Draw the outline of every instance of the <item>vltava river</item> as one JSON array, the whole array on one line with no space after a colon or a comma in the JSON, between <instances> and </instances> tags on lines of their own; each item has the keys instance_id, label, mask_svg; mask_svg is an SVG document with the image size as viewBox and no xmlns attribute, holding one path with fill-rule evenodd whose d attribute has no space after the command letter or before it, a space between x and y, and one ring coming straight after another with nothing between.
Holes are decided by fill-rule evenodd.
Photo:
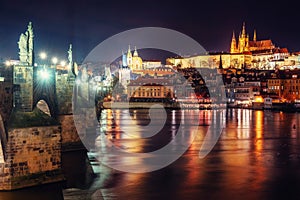
<instances>
[{"instance_id":1,"label":"vltava river","mask_svg":"<svg viewBox=\"0 0 300 200\"><path fill-rule=\"evenodd\" d=\"M288 113L265 111L258 111L238 109L229 109L222 112L224 128L218 141L209 154L203 158L199 158L199 151L209 126L214 125L213 116L215 111L203 110L199 111L191 110L178 110L168 111L165 125L158 133L151 137L141 138L145 130L144 125L150 124L149 113L142 109L132 110L103 110L101 118L101 130L97 134L95 150L88 153L88 160L84 151L63 152L63 164L67 182L36 187L9 192L0 192L0 199L62 199L64 194L66 199L186 199L300 199L300 113ZM194 129L195 124L199 125L197 137L185 153L173 163L161 169L146 173L130 173L110 168L99 162L97 147L101 135L110 140L113 145L132 153L151 152L162 148L173 140L183 117L190 119L191 123L184 128L184 133L180 139L187 141L192 141L190 130ZM133 169L145 161L144 157L109 156L109 162L115 166ZM161 124L161 115L152 120L152 125ZM177 142L177 146L181 145Z\"/></svg>"}]
</instances>

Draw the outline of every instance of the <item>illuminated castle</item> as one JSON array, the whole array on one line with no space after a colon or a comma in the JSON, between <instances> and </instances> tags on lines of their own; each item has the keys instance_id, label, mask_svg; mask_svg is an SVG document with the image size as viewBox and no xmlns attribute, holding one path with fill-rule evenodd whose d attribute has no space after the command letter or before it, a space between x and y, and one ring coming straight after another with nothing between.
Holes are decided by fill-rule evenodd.
<instances>
[{"instance_id":1,"label":"illuminated castle","mask_svg":"<svg viewBox=\"0 0 300 200\"><path fill-rule=\"evenodd\" d=\"M269 52L275 49L275 47L272 42L271 40L263 40L257 41L256 30L254 30L253 39L253 41L250 41L249 38L249 34L246 33L245 23L244 23L242 28L242 32L239 35L238 42L236 39L235 34L233 31L232 41L231 39L230 53L247 53L245 52L260 53Z\"/></svg>"}]
</instances>

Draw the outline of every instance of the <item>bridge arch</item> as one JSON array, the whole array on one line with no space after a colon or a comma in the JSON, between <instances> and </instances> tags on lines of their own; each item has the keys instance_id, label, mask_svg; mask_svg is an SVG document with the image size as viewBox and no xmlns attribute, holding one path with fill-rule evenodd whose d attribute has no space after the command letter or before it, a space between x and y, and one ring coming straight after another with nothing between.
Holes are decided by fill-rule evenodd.
<instances>
[{"instance_id":1,"label":"bridge arch","mask_svg":"<svg viewBox=\"0 0 300 200\"><path fill-rule=\"evenodd\" d=\"M51 113L48 105L46 101L42 99L38 101L36 105L37 109L38 108L46 114L50 116L51 116Z\"/></svg>"},{"instance_id":2,"label":"bridge arch","mask_svg":"<svg viewBox=\"0 0 300 200\"><path fill-rule=\"evenodd\" d=\"M51 117L56 119L58 115L58 111L56 101L54 99L50 99L49 96L45 96L43 95L36 99L34 104L34 108L38 108L39 109Z\"/></svg>"}]
</instances>

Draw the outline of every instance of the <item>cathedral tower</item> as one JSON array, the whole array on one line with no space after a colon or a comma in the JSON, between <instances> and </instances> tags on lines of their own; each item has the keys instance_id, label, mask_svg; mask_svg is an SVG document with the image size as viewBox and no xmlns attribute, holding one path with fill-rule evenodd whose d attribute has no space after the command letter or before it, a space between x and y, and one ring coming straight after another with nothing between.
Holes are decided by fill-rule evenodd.
<instances>
[{"instance_id":1,"label":"cathedral tower","mask_svg":"<svg viewBox=\"0 0 300 200\"><path fill-rule=\"evenodd\" d=\"M230 53L237 53L236 40L234 30L233 33L231 42Z\"/></svg>"}]
</instances>

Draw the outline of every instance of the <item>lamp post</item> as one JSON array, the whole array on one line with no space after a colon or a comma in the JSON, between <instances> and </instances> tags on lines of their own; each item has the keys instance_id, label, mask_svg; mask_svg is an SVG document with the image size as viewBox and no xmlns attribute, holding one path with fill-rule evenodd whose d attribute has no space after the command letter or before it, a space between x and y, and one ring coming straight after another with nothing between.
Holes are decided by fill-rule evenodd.
<instances>
[{"instance_id":1,"label":"lamp post","mask_svg":"<svg viewBox=\"0 0 300 200\"><path fill-rule=\"evenodd\" d=\"M57 57L53 57L51 60L51 61L54 66L55 69L56 67L56 63L57 65L58 61Z\"/></svg>"},{"instance_id":2,"label":"lamp post","mask_svg":"<svg viewBox=\"0 0 300 200\"><path fill-rule=\"evenodd\" d=\"M60 63L61 66L65 67L66 65L66 61L64 60L63 59Z\"/></svg>"},{"instance_id":3,"label":"lamp post","mask_svg":"<svg viewBox=\"0 0 300 200\"><path fill-rule=\"evenodd\" d=\"M47 69L46 68L46 60L47 56L46 52L41 52L39 55L39 56L42 61L42 69L38 72L40 77L45 81L46 80L48 80L50 75Z\"/></svg>"},{"instance_id":4,"label":"lamp post","mask_svg":"<svg viewBox=\"0 0 300 200\"><path fill-rule=\"evenodd\" d=\"M46 52L42 51L44 52L40 52L39 56L41 60L41 65L42 63L43 68L45 68L47 55Z\"/></svg>"}]
</instances>

